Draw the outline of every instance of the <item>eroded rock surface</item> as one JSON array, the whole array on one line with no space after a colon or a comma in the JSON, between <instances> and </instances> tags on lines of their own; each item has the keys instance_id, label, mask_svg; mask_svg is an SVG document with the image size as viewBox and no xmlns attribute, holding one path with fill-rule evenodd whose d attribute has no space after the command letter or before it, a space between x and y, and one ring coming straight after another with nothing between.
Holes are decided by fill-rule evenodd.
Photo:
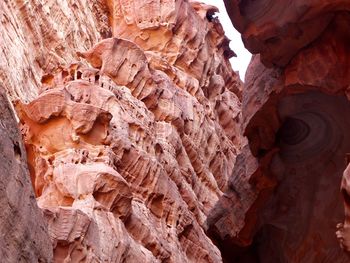
<instances>
[{"instance_id":1,"label":"eroded rock surface","mask_svg":"<svg viewBox=\"0 0 350 263\"><path fill-rule=\"evenodd\" d=\"M344 12L348 12L350 8L350 3L346 0L290 0L284 1L270 0L250 1L224 0L228 12L234 25L240 32L247 48L254 54L260 54L262 62L268 65L286 66L295 55L303 48L309 44L313 43L330 25L337 14Z\"/></svg>"},{"instance_id":2,"label":"eroded rock surface","mask_svg":"<svg viewBox=\"0 0 350 263\"><path fill-rule=\"evenodd\" d=\"M349 195L350 191L349 184L349 165L348 165L344 172L342 179L341 186L341 192L343 196L344 206L345 218L344 223L339 223L337 226L337 230L336 234L340 244L341 248L347 251L350 251L350 236L349 227L350 219L349 221L350 206L350 202ZM349 161L348 159L347 162Z\"/></svg>"},{"instance_id":3,"label":"eroded rock surface","mask_svg":"<svg viewBox=\"0 0 350 263\"><path fill-rule=\"evenodd\" d=\"M51 72L58 67L72 62L72 60L77 59L76 52L77 49L86 49L90 48L98 41L105 37L111 36L111 31L108 25L108 13L107 8L103 1L99 0L95 1L80 1L70 0L66 1L32 0L27 1L21 0L16 1L11 0L0 2L0 32L1 36L0 47L0 53L2 58L0 64L0 79L4 88L12 99L20 98L27 102L33 99L38 95L41 77L47 72Z\"/></svg>"},{"instance_id":4,"label":"eroded rock surface","mask_svg":"<svg viewBox=\"0 0 350 263\"><path fill-rule=\"evenodd\" d=\"M339 225L336 237L337 223L344 221L344 211L340 188L343 172L346 165L345 158L350 150L350 144L347 133L350 124L347 119L350 103L347 96L349 84L348 72L349 42L349 24L348 1L236 1L226 0L226 6L236 27L242 34L243 40L250 51L256 54L251 63L248 70L242 96L243 130L249 141L249 148L245 148L237 159L228 189L208 217L209 232L223 253L224 258L230 262L349 262L349 255L339 247L337 236L343 249L348 250L347 228L348 224L346 193L346 171L343 178L343 195L345 199L345 223Z\"/></svg>"},{"instance_id":5,"label":"eroded rock surface","mask_svg":"<svg viewBox=\"0 0 350 263\"><path fill-rule=\"evenodd\" d=\"M48 224L48 230L53 246L54 262L222 262L221 253L205 233L207 216L226 189L236 157L244 141L241 135L241 82L231 68L228 59L233 55L218 19L213 16L217 9L203 4L185 1L114 1L79 4L68 1L67 6L57 3L39 5L33 0L22 6L10 6L19 12L22 8L34 16L42 16L41 11L51 12L45 28L49 33L41 37L41 30L35 35L42 43L32 56L44 55L39 67L31 55L22 66L32 69L35 78L22 77L20 73L17 80L10 76L4 79L8 91L16 100L15 104L27 153L31 181L40 207ZM17 19L36 29L40 20L28 20L28 15ZM26 82L28 90L20 91L16 86L22 87ZM66 34L68 29L73 29L71 39ZM22 44L23 49L32 48ZM11 45L4 41L3 46ZM5 1L4 7L10 8Z\"/></svg>"}]
</instances>

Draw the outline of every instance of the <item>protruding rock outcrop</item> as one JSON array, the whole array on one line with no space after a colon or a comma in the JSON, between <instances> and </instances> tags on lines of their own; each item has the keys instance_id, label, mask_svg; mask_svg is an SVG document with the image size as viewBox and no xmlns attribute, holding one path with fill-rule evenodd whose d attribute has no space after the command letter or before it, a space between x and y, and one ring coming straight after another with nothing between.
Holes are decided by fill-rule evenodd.
<instances>
[{"instance_id":1,"label":"protruding rock outcrop","mask_svg":"<svg viewBox=\"0 0 350 263\"><path fill-rule=\"evenodd\" d=\"M330 25L337 14L345 13L350 10L350 3L346 0L336 0L332 1L328 0L290 0L282 1L270 0L250 1L224 0L228 12L234 25L242 35L243 40L247 48L254 54L260 54L262 62L266 65L285 66L298 54L300 50L317 40Z\"/></svg>"}]
</instances>

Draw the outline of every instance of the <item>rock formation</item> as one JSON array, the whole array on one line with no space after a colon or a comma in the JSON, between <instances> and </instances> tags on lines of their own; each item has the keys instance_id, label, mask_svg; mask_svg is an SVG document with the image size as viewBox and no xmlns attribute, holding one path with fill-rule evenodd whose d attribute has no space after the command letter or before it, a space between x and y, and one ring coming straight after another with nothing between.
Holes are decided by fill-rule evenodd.
<instances>
[{"instance_id":1,"label":"rock formation","mask_svg":"<svg viewBox=\"0 0 350 263\"><path fill-rule=\"evenodd\" d=\"M1 172L0 177L0 207L1 211L0 220L0 231L1 235L0 248L1 262L17 263L18 262L51 262L52 258L52 247L45 223L41 212L36 203L34 193L30 183L30 179L26 159L26 154L11 105L6 95L2 92L0 95L0 108L1 112L0 123L0 168Z\"/></svg>"},{"instance_id":2,"label":"rock formation","mask_svg":"<svg viewBox=\"0 0 350 263\"><path fill-rule=\"evenodd\" d=\"M228 47L229 42L215 14L217 8L194 2L182 0L154 1L68 1L43 3L37 0L6 2L0 3L3 20L0 29L3 36L0 45L4 60L0 67L0 80L15 105L27 154L30 177L37 200L46 221L53 248L53 262L222 262L221 253L205 233L207 216L227 188L236 157L244 141L241 135L241 81L232 70L228 59L234 54Z\"/></svg>"},{"instance_id":3,"label":"rock formation","mask_svg":"<svg viewBox=\"0 0 350 263\"><path fill-rule=\"evenodd\" d=\"M2 214L0 218L2 238L0 254L5 262L260 262L272 263L349 262L350 244L350 170L349 166L350 140L348 135L350 110L350 71L350 2L343 0L251 1L225 0L226 7L247 48L255 54L249 67L243 89L239 78L232 70L228 59L234 54L215 14L217 8L189 0L159 0L64 1L0 1L1 60L0 64L1 104L0 129L3 171L0 190Z\"/></svg>"},{"instance_id":4,"label":"rock formation","mask_svg":"<svg viewBox=\"0 0 350 263\"><path fill-rule=\"evenodd\" d=\"M349 184L349 165L348 165L344 172L342 179L341 186L341 192L343 196L344 200L345 216L345 222L343 223L339 223L337 226L337 230L336 234L338 239L340 243L341 248L347 251L350 251L350 242L349 244L350 238L349 225L350 221L349 217L350 213L350 202L349 195L350 191Z\"/></svg>"},{"instance_id":5,"label":"rock formation","mask_svg":"<svg viewBox=\"0 0 350 263\"><path fill-rule=\"evenodd\" d=\"M350 141L347 132L350 126L348 118L350 112L349 91L349 41L350 3L346 1L325 1L319 0L297 1L276 1L272 0L250 1L224 0L232 21L241 34L246 47L255 55L248 69L242 95L243 128L249 144L237 158L233 174L229 181L228 189L209 215L208 222L208 232L215 241L227 262L349 262L349 256L340 247L335 234L337 223L344 221L344 210L339 189L346 163L346 156L350 151ZM346 214L345 223L339 225L337 234L342 248L347 251L350 238L348 227L350 222L348 216L348 169L343 177L342 190L345 201Z\"/></svg>"}]
</instances>

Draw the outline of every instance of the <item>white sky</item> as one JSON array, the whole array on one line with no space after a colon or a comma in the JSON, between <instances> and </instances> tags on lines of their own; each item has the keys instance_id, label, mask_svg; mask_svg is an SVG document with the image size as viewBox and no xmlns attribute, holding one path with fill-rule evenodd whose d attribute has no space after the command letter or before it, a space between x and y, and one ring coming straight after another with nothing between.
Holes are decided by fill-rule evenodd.
<instances>
[{"instance_id":1,"label":"white sky","mask_svg":"<svg viewBox=\"0 0 350 263\"><path fill-rule=\"evenodd\" d=\"M217 6L220 11L221 12L217 14L222 25L225 31L226 36L231 40L230 45L231 49L237 54L237 57L231 58L230 60L232 67L235 71L239 71L240 77L244 82L245 73L251 58L250 51L246 50L241 39L240 33L234 28L228 15L226 11L225 6L223 0L197 0L203 2L210 5Z\"/></svg>"}]
</instances>

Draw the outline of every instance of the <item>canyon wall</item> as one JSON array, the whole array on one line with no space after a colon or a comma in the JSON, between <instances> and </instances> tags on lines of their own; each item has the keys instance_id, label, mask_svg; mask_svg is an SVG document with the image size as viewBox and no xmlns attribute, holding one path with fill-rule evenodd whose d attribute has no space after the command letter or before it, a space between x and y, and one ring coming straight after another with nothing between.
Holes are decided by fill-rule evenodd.
<instances>
[{"instance_id":1,"label":"canyon wall","mask_svg":"<svg viewBox=\"0 0 350 263\"><path fill-rule=\"evenodd\" d=\"M241 32L246 47L254 54L247 73L242 95L242 127L249 143L238 157L227 190L208 217L209 233L221 250L226 262L349 262L349 257L346 252L349 248L349 202L348 169L344 174L341 192L340 187L343 172L348 162L346 161L350 148L348 132L350 127L349 115L350 111L349 93L350 25L349 1L310 0L306 1L278 1L274 0L246 1L224 0L234 26ZM345 202L345 214L342 200L342 192Z\"/></svg>"},{"instance_id":2,"label":"canyon wall","mask_svg":"<svg viewBox=\"0 0 350 263\"><path fill-rule=\"evenodd\" d=\"M347 135L350 125L349 81L350 3L344 0L252 1L224 0L234 26L241 32L245 45L254 55L246 76L244 87L230 66L229 59L234 53L215 14L218 10L214 7L192 1L180 0L144 1L138 0L74 1L29 0L0 2L0 51L3 58L0 63L1 106L0 133L3 152L0 190L2 214L0 219L3 238L0 253L5 262L296 262L348 262L350 246L350 210L349 164L350 139Z\"/></svg>"},{"instance_id":3,"label":"canyon wall","mask_svg":"<svg viewBox=\"0 0 350 263\"><path fill-rule=\"evenodd\" d=\"M52 247L45 223L40 210L37 205L32 187L31 186L27 163L25 150L13 111L13 108L6 95L2 92L0 95L0 108L1 112L0 125L0 168L1 172L0 177L0 207L1 211L0 220L0 232L2 237L0 241L0 253L2 262L51 262L52 258Z\"/></svg>"},{"instance_id":4,"label":"canyon wall","mask_svg":"<svg viewBox=\"0 0 350 263\"><path fill-rule=\"evenodd\" d=\"M240 79L232 70L228 59L235 54L228 47L229 42L215 14L218 10L214 7L195 2L182 0L152 1L126 0L102 1L62 1L30 0L26 1L4 1L0 3L1 25L1 50L0 79L2 88L16 109L25 147L18 154L18 145L13 149L23 163L27 156L29 175L25 164L22 168L26 177L24 188L30 190L30 177L40 212L31 196L27 195L22 198L34 207L30 212L19 206L19 217L28 221L37 220L37 225L26 224L33 232L26 239L36 257L41 254L42 262L219 262L223 259L219 250L206 234L208 215L226 190L237 155L245 141L241 135L241 101L242 89ZM17 203L21 198L17 194L21 189L14 186L9 191ZM18 262L11 257L8 262Z\"/></svg>"}]
</instances>

